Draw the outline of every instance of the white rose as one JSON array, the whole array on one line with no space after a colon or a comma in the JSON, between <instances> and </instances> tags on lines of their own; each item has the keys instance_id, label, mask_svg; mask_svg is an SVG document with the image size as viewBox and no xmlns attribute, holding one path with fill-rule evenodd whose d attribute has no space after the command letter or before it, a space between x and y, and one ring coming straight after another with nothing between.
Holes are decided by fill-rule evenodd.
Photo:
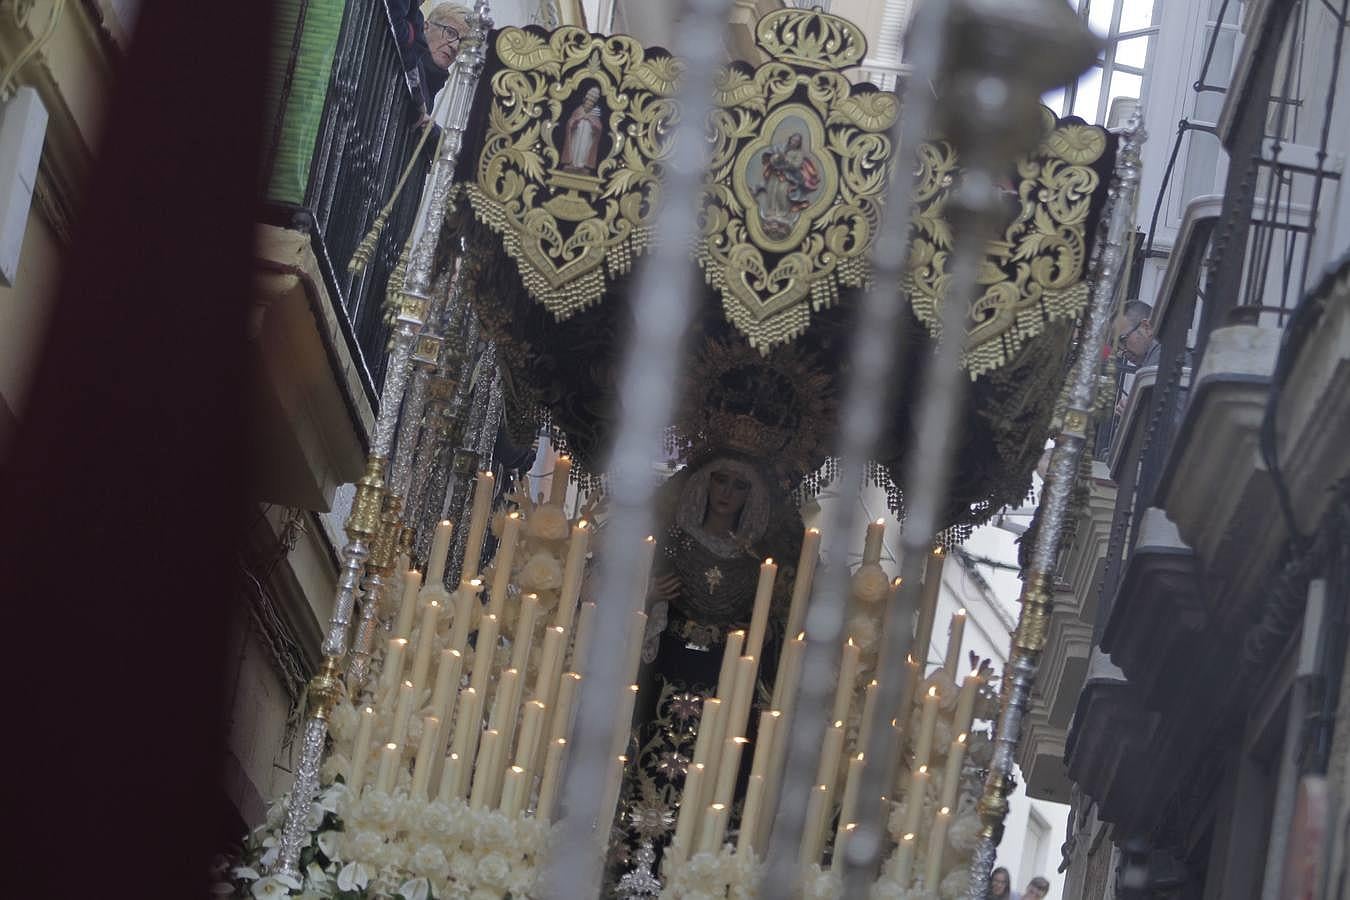
<instances>
[{"instance_id":1,"label":"white rose","mask_svg":"<svg viewBox=\"0 0 1350 900\"><path fill-rule=\"evenodd\" d=\"M355 860L370 861L374 859L384 842L382 835L373 831L360 831L347 840L347 851L345 855Z\"/></svg>"},{"instance_id":2,"label":"white rose","mask_svg":"<svg viewBox=\"0 0 1350 900\"><path fill-rule=\"evenodd\" d=\"M335 740L346 742L352 738L359 723L359 715L352 704L344 701L337 703L329 718L329 728Z\"/></svg>"},{"instance_id":3,"label":"white rose","mask_svg":"<svg viewBox=\"0 0 1350 900\"><path fill-rule=\"evenodd\" d=\"M503 855L494 852L486 855L479 860L477 866L477 874L480 879L490 886L504 890L506 888L511 869L510 863Z\"/></svg>"},{"instance_id":4,"label":"white rose","mask_svg":"<svg viewBox=\"0 0 1350 900\"><path fill-rule=\"evenodd\" d=\"M518 576L518 583L523 590L537 592L552 590L560 587L562 579L562 566L552 554L545 552L537 552L530 557Z\"/></svg>"},{"instance_id":5,"label":"white rose","mask_svg":"<svg viewBox=\"0 0 1350 900\"><path fill-rule=\"evenodd\" d=\"M334 783L339 776L345 779L350 779L350 760L344 755L340 753L334 753L326 760L321 768L320 777L323 783ZM335 807L330 811L337 811Z\"/></svg>"},{"instance_id":6,"label":"white rose","mask_svg":"<svg viewBox=\"0 0 1350 900\"><path fill-rule=\"evenodd\" d=\"M442 875L448 870L448 864L445 855L440 848L432 844L422 844L408 861L408 866L413 872L430 877L437 877Z\"/></svg>"},{"instance_id":7,"label":"white rose","mask_svg":"<svg viewBox=\"0 0 1350 900\"><path fill-rule=\"evenodd\" d=\"M570 530L568 519L560 507L548 505L538 508L532 513L526 523L526 532L528 536L541 540L552 541L564 540L568 537Z\"/></svg>"}]
</instances>

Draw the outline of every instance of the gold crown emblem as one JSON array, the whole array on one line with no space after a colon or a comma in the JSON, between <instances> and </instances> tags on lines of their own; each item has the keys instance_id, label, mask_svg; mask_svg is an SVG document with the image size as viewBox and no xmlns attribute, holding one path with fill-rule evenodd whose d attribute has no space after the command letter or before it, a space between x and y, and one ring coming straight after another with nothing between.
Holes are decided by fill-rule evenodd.
<instances>
[{"instance_id":1,"label":"gold crown emblem","mask_svg":"<svg viewBox=\"0 0 1350 900\"><path fill-rule=\"evenodd\" d=\"M840 70L859 65L866 56L866 40L860 28L846 19L816 10L786 8L771 12L760 19L756 28L756 43L773 58L800 67L821 70Z\"/></svg>"}]
</instances>

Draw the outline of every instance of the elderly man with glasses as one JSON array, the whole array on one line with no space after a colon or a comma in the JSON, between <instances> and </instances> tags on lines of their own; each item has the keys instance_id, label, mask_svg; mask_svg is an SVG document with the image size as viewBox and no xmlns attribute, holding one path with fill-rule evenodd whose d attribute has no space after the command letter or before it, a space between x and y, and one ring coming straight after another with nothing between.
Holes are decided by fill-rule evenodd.
<instances>
[{"instance_id":1,"label":"elderly man with glasses","mask_svg":"<svg viewBox=\"0 0 1350 900\"><path fill-rule=\"evenodd\" d=\"M424 18L416 0L387 0L390 14L400 45L404 67L410 83L420 95L423 109L417 126L424 125L429 118L435 96L446 82L448 69L458 55L462 41L468 32L468 21L471 11L464 5L454 2L437 2Z\"/></svg>"},{"instance_id":2,"label":"elderly man with glasses","mask_svg":"<svg viewBox=\"0 0 1350 900\"><path fill-rule=\"evenodd\" d=\"M1125 303L1113 323L1114 349L1131 364L1136 372L1149 368L1158 368L1161 363L1162 344L1154 338L1154 328L1151 319L1153 312L1152 306L1140 300L1130 300ZM1179 416L1184 406L1188 391L1185 386L1178 386L1178 399L1176 411ZM1117 401L1115 411L1118 416L1123 414L1128 396L1128 392L1122 392ZM1182 366L1188 371L1191 367L1191 353L1186 349L1183 356ZM1159 372L1158 378L1161 385L1165 373Z\"/></svg>"}]
</instances>

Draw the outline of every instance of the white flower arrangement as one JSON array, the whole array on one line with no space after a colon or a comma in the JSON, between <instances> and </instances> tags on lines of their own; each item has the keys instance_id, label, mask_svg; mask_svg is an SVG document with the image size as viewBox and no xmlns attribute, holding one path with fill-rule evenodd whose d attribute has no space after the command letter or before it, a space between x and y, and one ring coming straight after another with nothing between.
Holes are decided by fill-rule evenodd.
<instances>
[{"instance_id":1,"label":"white flower arrangement","mask_svg":"<svg viewBox=\"0 0 1350 900\"><path fill-rule=\"evenodd\" d=\"M470 900L481 897L527 900L539 895L539 880L550 833L549 825L530 817L509 817L497 810L472 809L461 800L445 803L411 799L405 795L368 791L355 801L341 783L326 789L315 806L322 816L301 856L301 879L263 873L276 862L276 831L284 814L284 801L275 804L270 820L250 836L242 864L234 867L216 892L244 900L271 900L300 897L309 900Z\"/></svg>"}]
</instances>

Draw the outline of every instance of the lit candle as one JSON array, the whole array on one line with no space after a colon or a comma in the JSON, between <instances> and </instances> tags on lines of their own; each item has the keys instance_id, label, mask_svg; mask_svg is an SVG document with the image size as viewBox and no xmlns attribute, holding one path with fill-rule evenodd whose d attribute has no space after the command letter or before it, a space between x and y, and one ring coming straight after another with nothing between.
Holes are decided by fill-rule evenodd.
<instances>
[{"instance_id":1,"label":"lit candle","mask_svg":"<svg viewBox=\"0 0 1350 900\"><path fill-rule=\"evenodd\" d=\"M512 577L512 567L522 520L518 512L513 511L506 518L501 537L496 551L495 568L489 601L489 611L500 618L504 607L507 589Z\"/></svg>"},{"instance_id":2,"label":"lit candle","mask_svg":"<svg viewBox=\"0 0 1350 900\"><path fill-rule=\"evenodd\" d=\"M394 784L397 767L401 760L401 748L399 744L390 741L381 748L380 762L374 789L379 792L390 793Z\"/></svg>"},{"instance_id":3,"label":"lit candle","mask_svg":"<svg viewBox=\"0 0 1350 900\"><path fill-rule=\"evenodd\" d=\"M945 555L941 547L935 547L926 559L925 574L922 582L918 621L916 631L913 655L918 663L921 677L926 673L928 655L931 643L941 585L942 573Z\"/></svg>"},{"instance_id":4,"label":"lit candle","mask_svg":"<svg viewBox=\"0 0 1350 900\"><path fill-rule=\"evenodd\" d=\"M481 589L481 580L463 580L454 598L454 617L452 621L449 639L449 647L463 652L467 647L467 639L472 620L474 604L478 603L478 593Z\"/></svg>"},{"instance_id":5,"label":"lit candle","mask_svg":"<svg viewBox=\"0 0 1350 900\"><path fill-rule=\"evenodd\" d=\"M949 748L944 773L944 777L940 799L940 805L953 808L956 804L965 752L968 742L968 733L961 733L953 741Z\"/></svg>"},{"instance_id":6,"label":"lit candle","mask_svg":"<svg viewBox=\"0 0 1350 900\"><path fill-rule=\"evenodd\" d=\"M704 763L696 762L689 765L678 806L678 813L675 834L669 850L674 860L681 861L686 859L697 832L703 808L698 802L703 794L703 785L706 775Z\"/></svg>"},{"instance_id":7,"label":"lit candle","mask_svg":"<svg viewBox=\"0 0 1350 900\"><path fill-rule=\"evenodd\" d=\"M554 805L556 801L558 783L566 745L566 740L560 739L551 743L546 757L535 814L537 819L543 823L551 820Z\"/></svg>"},{"instance_id":8,"label":"lit candle","mask_svg":"<svg viewBox=\"0 0 1350 900\"><path fill-rule=\"evenodd\" d=\"M553 474L550 480L549 505L560 508L565 500L572 466L572 461L569 455L561 455L556 459Z\"/></svg>"},{"instance_id":9,"label":"lit candle","mask_svg":"<svg viewBox=\"0 0 1350 900\"><path fill-rule=\"evenodd\" d=\"M865 755L860 753L849 760L848 769L843 793L840 805L839 827L836 833L835 848L835 861L842 859L840 844L845 835L846 824L854 822L856 818L857 797L863 769L865 762Z\"/></svg>"},{"instance_id":10,"label":"lit candle","mask_svg":"<svg viewBox=\"0 0 1350 900\"><path fill-rule=\"evenodd\" d=\"M906 889L911 885L911 872L915 850L916 833L911 831L904 833L894 854L892 866L896 883Z\"/></svg>"},{"instance_id":11,"label":"lit candle","mask_svg":"<svg viewBox=\"0 0 1350 900\"><path fill-rule=\"evenodd\" d=\"M714 697L709 697L704 700L701 714L697 728L697 735L692 759L692 763L707 763L710 753L710 743L715 737L714 733L717 729L717 721L723 706L723 701Z\"/></svg>"},{"instance_id":12,"label":"lit candle","mask_svg":"<svg viewBox=\"0 0 1350 900\"><path fill-rule=\"evenodd\" d=\"M843 649L832 713L832 720L848 721L849 713L859 665L861 649L850 636Z\"/></svg>"},{"instance_id":13,"label":"lit candle","mask_svg":"<svg viewBox=\"0 0 1350 900\"><path fill-rule=\"evenodd\" d=\"M745 737L738 736L727 739L724 743L722 757L718 767L718 775L712 802L730 805L734 797L734 792L739 773L739 765L744 745L749 742Z\"/></svg>"},{"instance_id":14,"label":"lit candle","mask_svg":"<svg viewBox=\"0 0 1350 900\"><path fill-rule=\"evenodd\" d=\"M727 737L744 735L747 729L749 711L753 700L757 667L757 660L748 656L743 656L737 659L735 689L725 733Z\"/></svg>"},{"instance_id":15,"label":"lit candle","mask_svg":"<svg viewBox=\"0 0 1350 900\"><path fill-rule=\"evenodd\" d=\"M498 635L498 618L488 613L481 619L475 643L475 650L470 683L479 694L486 696L489 684L489 679L493 666Z\"/></svg>"},{"instance_id":16,"label":"lit candle","mask_svg":"<svg viewBox=\"0 0 1350 900\"><path fill-rule=\"evenodd\" d=\"M920 765L912 774L908 796L906 801L902 833L917 833L921 824L925 793L929 777L929 771L927 765Z\"/></svg>"},{"instance_id":17,"label":"lit candle","mask_svg":"<svg viewBox=\"0 0 1350 900\"><path fill-rule=\"evenodd\" d=\"M939 705L939 699L936 686L929 688L924 697L920 731L916 742L915 759L915 765L924 766L928 763L931 753Z\"/></svg>"},{"instance_id":18,"label":"lit candle","mask_svg":"<svg viewBox=\"0 0 1350 900\"><path fill-rule=\"evenodd\" d=\"M827 791L825 785L816 785L812 789L807 808L806 823L800 848L800 864L804 867L819 863L823 844L823 835L828 815L826 807Z\"/></svg>"},{"instance_id":19,"label":"lit candle","mask_svg":"<svg viewBox=\"0 0 1350 900\"><path fill-rule=\"evenodd\" d=\"M440 718L430 715L423 718L423 732L415 759L412 778L411 798L425 800L432 770L437 758L444 752L440 737Z\"/></svg>"},{"instance_id":20,"label":"lit candle","mask_svg":"<svg viewBox=\"0 0 1350 900\"><path fill-rule=\"evenodd\" d=\"M928 853L925 877L925 885L939 885L941 878L943 856L946 842L946 838L952 816L950 807L944 805L939 809L934 826L929 836Z\"/></svg>"},{"instance_id":21,"label":"lit candle","mask_svg":"<svg viewBox=\"0 0 1350 900\"><path fill-rule=\"evenodd\" d=\"M656 538L652 535L648 535L639 547L636 567L637 579L633 587L633 594L641 598L646 598L656 549Z\"/></svg>"},{"instance_id":22,"label":"lit candle","mask_svg":"<svg viewBox=\"0 0 1350 900\"><path fill-rule=\"evenodd\" d=\"M407 733L407 726L413 710L415 698L415 689L412 681L404 681L400 686L390 742L397 744L402 744Z\"/></svg>"},{"instance_id":23,"label":"lit candle","mask_svg":"<svg viewBox=\"0 0 1350 900\"><path fill-rule=\"evenodd\" d=\"M446 649L441 654L431 701L432 713L444 722L449 723L452 719L462 673L463 656L458 650Z\"/></svg>"},{"instance_id":24,"label":"lit candle","mask_svg":"<svg viewBox=\"0 0 1350 900\"><path fill-rule=\"evenodd\" d=\"M503 813L510 817L519 816L523 810L527 791L528 777L526 770L518 766L512 766L506 771L502 793L500 808Z\"/></svg>"},{"instance_id":25,"label":"lit candle","mask_svg":"<svg viewBox=\"0 0 1350 900\"><path fill-rule=\"evenodd\" d=\"M358 797L364 784L373 740L373 729L376 716L373 707L367 706L361 710L359 724L353 752L352 765L347 782L350 791L353 797Z\"/></svg>"},{"instance_id":26,"label":"lit candle","mask_svg":"<svg viewBox=\"0 0 1350 900\"><path fill-rule=\"evenodd\" d=\"M873 678L866 687L863 708L860 721L859 731L855 750L860 753L867 753L867 744L870 738L873 717L875 713L879 683Z\"/></svg>"},{"instance_id":27,"label":"lit candle","mask_svg":"<svg viewBox=\"0 0 1350 900\"><path fill-rule=\"evenodd\" d=\"M459 779L453 786L452 796L462 797L466 778L472 769L478 743L478 736L481 723L481 696L471 687L466 687L460 694L458 718L456 724L452 746L452 751L458 758Z\"/></svg>"},{"instance_id":28,"label":"lit candle","mask_svg":"<svg viewBox=\"0 0 1350 900\"><path fill-rule=\"evenodd\" d=\"M470 806L475 809L481 809L495 804L495 798L497 782L497 763L499 759L500 733L493 729L487 729L481 734L477 754L477 761L474 768Z\"/></svg>"},{"instance_id":29,"label":"lit candle","mask_svg":"<svg viewBox=\"0 0 1350 900\"><path fill-rule=\"evenodd\" d=\"M447 803L454 798L458 798L458 786L462 778L461 759L457 753L452 752L446 759L441 775L437 796L438 802Z\"/></svg>"},{"instance_id":30,"label":"lit candle","mask_svg":"<svg viewBox=\"0 0 1350 900\"><path fill-rule=\"evenodd\" d=\"M404 585L402 601L394 633L396 638L408 638L414 621L418 603L418 597L421 587L421 574L415 570L410 570L404 573Z\"/></svg>"},{"instance_id":31,"label":"lit candle","mask_svg":"<svg viewBox=\"0 0 1350 900\"><path fill-rule=\"evenodd\" d=\"M752 763L752 775L768 776L773 745L776 738L776 729L782 719L782 711L774 710L763 710L759 717L755 751Z\"/></svg>"},{"instance_id":32,"label":"lit candle","mask_svg":"<svg viewBox=\"0 0 1350 900\"><path fill-rule=\"evenodd\" d=\"M981 680L977 672L972 672L963 680L953 718L953 730L958 733L969 731L973 721L974 707L976 701Z\"/></svg>"},{"instance_id":33,"label":"lit candle","mask_svg":"<svg viewBox=\"0 0 1350 900\"><path fill-rule=\"evenodd\" d=\"M761 774L752 774L749 779L741 818L737 849L740 854L755 850L755 840L765 787L765 777Z\"/></svg>"},{"instance_id":34,"label":"lit candle","mask_svg":"<svg viewBox=\"0 0 1350 900\"><path fill-rule=\"evenodd\" d=\"M627 637L625 666L623 670L624 677L629 682L637 681L646 634L647 614L639 610L635 610L631 615Z\"/></svg>"},{"instance_id":35,"label":"lit candle","mask_svg":"<svg viewBox=\"0 0 1350 900\"><path fill-rule=\"evenodd\" d=\"M577 691L581 682L581 676L572 671L563 675L552 715L548 738L552 741L569 737L572 724L571 717Z\"/></svg>"},{"instance_id":36,"label":"lit candle","mask_svg":"<svg viewBox=\"0 0 1350 900\"><path fill-rule=\"evenodd\" d=\"M508 721L514 723L517 711L516 706L512 704L512 695L519 678L519 670L511 669L506 669L499 675L494 698L489 717L488 728L496 730L505 734L507 730L505 726Z\"/></svg>"},{"instance_id":37,"label":"lit candle","mask_svg":"<svg viewBox=\"0 0 1350 900\"><path fill-rule=\"evenodd\" d=\"M872 565L879 564L881 556L885 528L884 519L879 518L867 525L862 561L862 565Z\"/></svg>"},{"instance_id":38,"label":"lit candle","mask_svg":"<svg viewBox=\"0 0 1350 900\"><path fill-rule=\"evenodd\" d=\"M782 653L771 704L774 708L786 710L788 705L788 694L796 695L797 677L799 673L806 642L803 638L799 637L788 641Z\"/></svg>"},{"instance_id":39,"label":"lit candle","mask_svg":"<svg viewBox=\"0 0 1350 900\"><path fill-rule=\"evenodd\" d=\"M802 630L805 618L807 602L810 594L821 541L821 532L815 528L807 528L804 535L791 596L786 632L789 636L797 634Z\"/></svg>"},{"instance_id":40,"label":"lit candle","mask_svg":"<svg viewBox=\"0 0 1350 900\"><path fill-rule=\"evenodd\" d=\"M431 586L443 583L445 567L447 560L451 538L453 533L453 523L448 520L442 520L437 525L427 563L427 574L426 583Z\"/></svg>"},{"instance_id":41,"label":"lit candle","mask_svg":"<svg viewBox=\"0 0 1350 900\"><path fill-rule=\"evenodd\" d=\"M481 550L495 492L495 478L491 471L480 471L478 474L470 517L469 529L465 546L463 573L463 578L473 578L477 577Z\"/></svg>"},{"instance_id":42,"label":"lit candle","mask_svg":"<svg viewBox=\"0 0 1350 900\"><path fill-rule=\"evenodd\" d=\"M744 653L757 659L761 656L762 650L778 567L771 558L764 560L760 567L751 620Z\"/></svg>"},{"instance_id":43,"label":"lit candle","mask_svg":"<svg viewBox=\"0 0 1350 900\"><path fill-rule=\"evenodd\" d=\"M827 799L832 799L846 734L846 727L843 721L837 720L825 733L816 779L816 783L827 787Z\"/></svg>"},{"instance_id":44,"label":"lit candle","mask_svg":"<svg viewBox=\"0 0 1350 900\"><path fill-rule=\"evenodd\" d=\"M636 699L639 689L638 684L631 684L626 690L622 692L618 710L614 720L614 731L612 741L613 756L621 755L627 749L631 734L632 722Z\"/></svg>"},{"instance_id":45,"label":"lit candle","mask_svg":"<svg viewBox=\"0 0 1350 900\"><path fill-rule=\"evenodd\" d=\"M432 653L437 641L437 629L441 607L436 601L432 601L424 608L419 629L418 640L413 662L410 680L414 686L416 694L420 695L426 684Z\"/></svg>"},{"instance_id":46,"label":"lit candle","mask_svg":"<svg viewBox=\"0 0 1350 900\"><path fill-rule=\"evenodd\" d=\"M570 630L573 620L583 578L591 531L588 523L582 519L573 526L559 594L559 604L555 624Z\"/></svg>"},{"instance_id":47,"label":"lit candle","mask_svg":"<svg viewBox=\"0 0 1350 900\"><path fill-rule=\"evenodd\" d=\"M700 811L705 810L708 804L712 802L719 767L723 754L724 740L731 711L730 702L708 697L704 702L703 712L696 741L693 762L704 765L705 770L701 788L702 794L693 800L693 805Z\"/></svg>"},{"instance_id":48,"label":"lit candle","mask_svg":"<svg viewBox=\"0 0 1350 900\"><path fill-rule=\"evenodd\" d=\"M535 771L535 761L547 708L541 701L533 700L526 704L522 717L520 735L515 760L515 764L531 772Z\"/></svg>"},{"instance_id":49,"label":"lit candle","mask_svg":"<svg viewBox=\"0 0 1350 900\"><path fill-rule=\"evenodd\" d=\"M727 823L729 812L728 805L721 803L713 803L708 809L702 829L698 852L715 854L720 851Z\"/></svg>"},{"instance_id":50,"label":"lit candle","mask_svg":"<svg viewBox=\"0 0 1350 900\"><path fill-rule=\"evenodd\" d=\"M922 674L918 660L912 654L906 658L906 678L903 687L901 702L899 706L900 714L897 720L892 721L897 733L897 739L906 733L910 725L910 720L915 696L921 685Z\"/></svg>"},{"instance_id":51,"label":"lit candle","mask_svg":"<svg viewBox=\"0 0 1350 900\"><path fill-rule=\"evenodd\" d=\"M553 701L554 684L551 679L551 673L562 653L562 647L565 636L565 630L559 626L551 626L545 630L540 662L535 681L534 698L542 701L547 705Z\"/></svg>"},{"instance_id":52,"label":"lit candle","mask_svg":"<svg viewBox=\"0 0 1350 900\"><path fill-rule=\"evenodd\" d=\"M840 826L837 831L834 846L832 852L832 869L843 866L848 842L856 830L857 824L853 822L845 823L841 821Z\"/></svg>"},{"instance_id":53,"label":"lit candle","mask_svg":"<svg viewBox=\"0 0 1350 900\"><path fill-rule=\"evenodd\" d=\"M574 645L572 651L572 671L584 674L589 668L589 649L595 623L596 604L592 601L581 604L576 626L576 632Z\"/></svg>"},{"instance_id":54,"label":"lit candle","mask_svg":"<svg viewBox=\"0 0 1350 900\"><path fill-rule=\"evenodd\" d=\"M537 595L532 593L524 596L521 601L520 611L513 637L511 667L521 672L523 677L528 670L528 662L532 644L534 630L540 608Z\"/></svg>"},{"instance_id":55,"label":"lit candle","mask_svg":"<svg viewBox=\"0 0 1350 900\"><path fill-rule=\"evenodd\" d=\"M958 610L953 614L950 625L949 636L944 663L944 669L949 677L954 679L959 669L960 661L960 655L967 615L967 611L963 608Z\"/></svg>"},{"instance_id":56,"label":"lit candle","mask_svg":"<svg viewBox=\"0 0 1350 900\"><path fill-rule=\"evenodd\" d=\"M716 696L720 699L729 700L734 692L736 660L740 657L746 634L744 630L736 630L727 634L719 676Z\"/></svg>"},{"instance_id":57,"label":"lit candle","mask_svg":"<svg viewBox=\"0 0 1350 900\"><path fill-rule=\"evenodd\" d=\"M386 698L395 691L402 678L403 659L408 642L407 638L394 638L389 640L382 668L380 694L381 698Z\"/></svg>"}]
</instances>

